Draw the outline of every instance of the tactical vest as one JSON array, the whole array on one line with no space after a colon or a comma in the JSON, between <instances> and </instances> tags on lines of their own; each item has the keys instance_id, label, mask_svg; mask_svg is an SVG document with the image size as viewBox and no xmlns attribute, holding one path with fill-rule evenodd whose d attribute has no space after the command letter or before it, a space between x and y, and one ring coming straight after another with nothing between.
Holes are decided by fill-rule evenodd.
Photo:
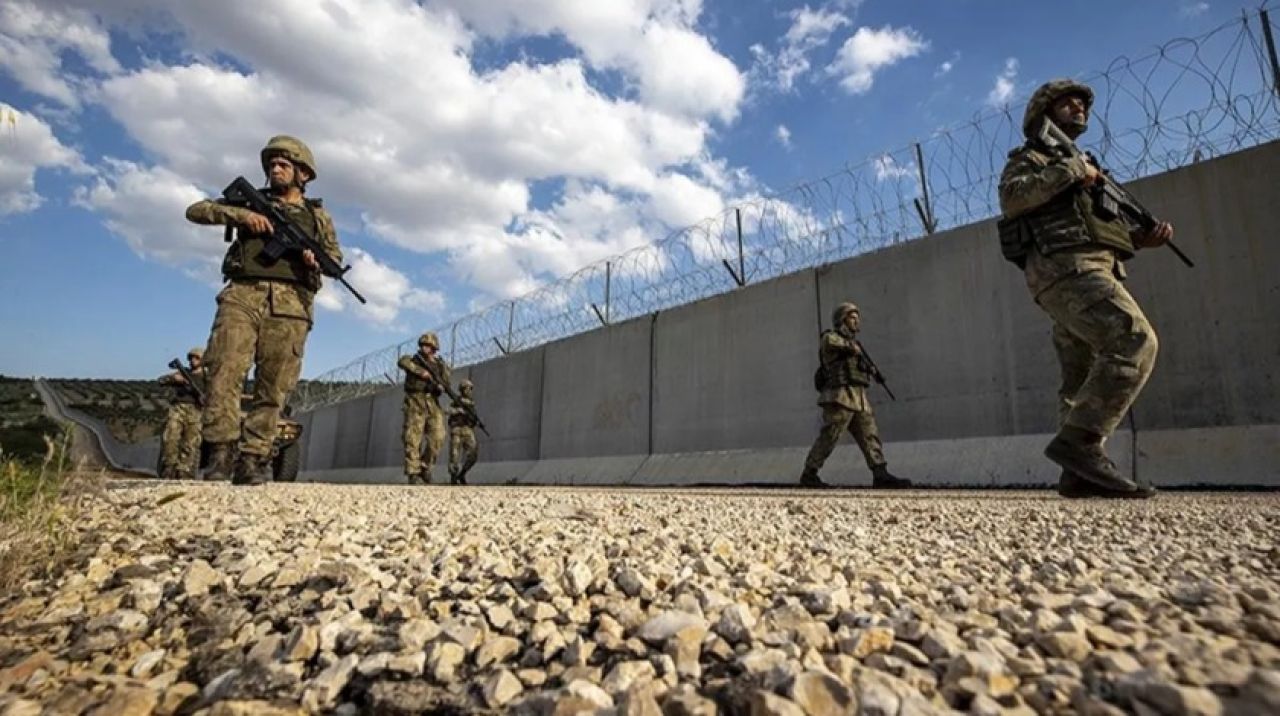
<instances>
[{"instance_id":1,"label":"tactical vest","mask_svg":"<svg viewBox=\"0 0 1280 716\"><path fill-rule=\"evenodd\" d=\"M176 404L179 403L197 405L199 401L196 391L189 383L174 383L171 385L173 392L171 398L171 402ZM203 393L207 394L206 389L206 370L192 371L193 381L196 387Z\"/></svg>"},{"instance_id":2,"label":"tactical vest","mask_svg":"<svg viewBox=\"0 0 1280 716\"><path fill-rule=\"evenodd\" d=\"M222 272L226 279L274 280L300 284L314 291L319 289L318 274L306 266L299 252L288 252L275 261L270 260L262 252L271 235L250 232L242 226L236 230L236 237L228 249L223 261ZM319 222L315 210L320 206L320 199L306 199L302 205L274 202L294 224L307 235L320 242Z\"/></svg>"},{"instance_id":3,"label":"tactical vest","mask_svg":"<svg viewBox=\"0 0 1280 716\"><path fill-rule=\"evenodd\" d=\"M448 421L449 426L461 428L474 428L476 424L470 413L464 410L450 414ZM460 408L464 407L474 411L474 401L468 399L462 398L457 405Z\"/></svg>"},{"instance_id":4,"label":"tactical vest","mask_svg":"<svg viewBox=\"0 0 1280 716\"><path fill-rule=\"evenodd\" d=\"M406 372L404 385L406 393L428 393L434 396L439 396L443 392L440 386L433 382L426 380L411 372ZM421 354L413 354L410 359L420 368L428 367ZM443 374L437 361L436 364L429 366L433 373L439 377Z\"/></svg>"},{"instance_id":5,"label":"tactical vest","mask_svg":"<svg viewBox=\"0 0 1280 716\"><path fill-rule=\"evenodd\" d=\"M1135 252L1128 223L1118 214L1115 207L1107 207L1103 210L1095 204L1094 194L1078 186L1073 186L1041 206L1013 219L1002 219L998 227L1003 255L1008 259L1022 266L1028 244L1033 243L1039 252L1046 256L1060 251L1093 245L1099 245L1116 251L1122 260L1130 259ZM1024 149L1043 156L1042 152Z\"/></svg>"},{"instance_id":6,"label":"tactical vest","mask_svg":"<svg viewBox=\"0 0 1280 716\"><path fill-rule=\"evenodd\" d=\"M868 387L871 383L871 376L862 361L860 355L843 353L833 356L824 356L820 350L820 360L822 360L823 384L823 390L837 390L844 387ZM833 331L825 331L824 335Z\"/></svg>"}]
</instances>

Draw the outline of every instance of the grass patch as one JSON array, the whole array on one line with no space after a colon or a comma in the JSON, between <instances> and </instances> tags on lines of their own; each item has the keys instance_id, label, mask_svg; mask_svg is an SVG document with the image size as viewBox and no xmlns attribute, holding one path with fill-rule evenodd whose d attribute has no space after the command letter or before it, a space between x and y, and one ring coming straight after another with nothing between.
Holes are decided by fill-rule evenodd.
<instances>
[{"instance_id":1,"label":"grass patch","mask_svg":"<svg viewBox=\"0 0 1280 716\"><path fill-rule=\"evenodd\" d=\"M2 458L7 461L17 461L30 464L38 464L43 460L48 450L48 442L51 438L59 440L64 430L56 421L44 415L36 415L19 422L6 422L0 426L0 447L3 451Z\"/></svg>"},{"instance_id":2,"label":"grass patch","mask_svg":"<svg viewBox=\"0 0 1280 716\"><path fill-rule=\"evenodd\" d=\"M43 436L45 450L41 459L35 460L0 452L0 594L9 593L23 582L50 573L76 544L79 532L75 528L75 523L103 483L103 472L82 470L70 460L70 434L61 430L55 437Z\"/></svg>"}]
</instances>

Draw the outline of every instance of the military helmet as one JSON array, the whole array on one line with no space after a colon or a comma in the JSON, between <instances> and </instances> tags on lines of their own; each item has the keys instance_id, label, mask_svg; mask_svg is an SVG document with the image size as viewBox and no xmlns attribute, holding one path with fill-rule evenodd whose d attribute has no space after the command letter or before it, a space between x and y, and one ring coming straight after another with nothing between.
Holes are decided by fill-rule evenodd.
<instances>
[{"instance_id":1,"label":"military helmet","mask_svg":"<svg viewBox=\"0 0 1280 716\"><path fill-rule=\"evenodd\" d=\"M418 346L430 346L438 350L440 346L436 333L432 332L425 332L418 338Z\"/></svg>"},{"instance_id":2,"label":"military helmet","mask_svg":"<svg viewBox=\"0 0 1280 716\"><path fill-rule=\"evenodd\" d=\"M296 165L300 165L307 169L313 180L317 176L315 160L311 151L305 143L294 137L286 135L278 135L271 138L261 152L261 162L265 173L271 156L281 155Z\"/></svg>"},{"instance_id":3,"label":"military helmet","mask_svg":"<svg viewBox=\"0 0 1280 716\"><path fill-rule=\"evenodd\" d=\"M1086 112L1090 109L1094 100L1094 93L1090 87L1074 80L1065 78L1052 80L1040 86L1032 95L1027 105L1023 120L1023 126L1024 136L1033 137L1040 130L1040 121L1051 108L1056 101L1065 96L1074 95L1081 97L1085 101Z\"/></svg>"},{"instance_id":4,"label":"military helmet","mask_svg":"<svg viewBox=\"0 0 1280 716\"><path fill-rule=\"evenodd\" d=\"M463 379L459 384L459 389L468 391L473 389L473 383L468 379Z\"/></svg>"},{"instance_id":5,"label":"military helmet","mask_svg":"<svg viewBox=\"0 0 1280 716\"><path fill-rule=\"evenodd\" d=\"M203 358L204 350L202 347L193 347L188 351L187 356L189 358L194 357Z\"/></svg>"},{"instance_id":6,"label":"military helmet","mask_svg":"<svg viewBox=\"0 0 1280 716\"><path fill-rule=\"evenodd\" d=\"M837 305L832 314L832 321L834 326L839 327L843 322L848 313L859 313L857 305L851 302L844 302Z\"/></svg>"}]
</instances>

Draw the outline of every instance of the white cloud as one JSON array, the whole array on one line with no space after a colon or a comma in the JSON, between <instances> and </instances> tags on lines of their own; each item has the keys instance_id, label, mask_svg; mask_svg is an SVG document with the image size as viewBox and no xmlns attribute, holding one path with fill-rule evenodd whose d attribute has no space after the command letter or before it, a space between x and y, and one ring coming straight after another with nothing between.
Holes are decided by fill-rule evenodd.
<instances>
[{"instance_id":1,"label":"white cloud","mask_svg":"<svg viewBox=\"0 0 1280 716\"><path fill-rule=\"evenodd\" d=\"M726 121L736 117L746 81L730 60L721 54L694 28L701 11L701 0L612 0L608 2L582 2L578 0L491 0L483 3L469 0L437 0L441 6L449 8L487 35L501 37L517 35L560 35L582 50L585 61L594 68L623 71L635 79L642 102L666 111L694 117L717 117Z\"/></svg>"},{"instance_id":2,"label":"white cloud","mask_svg":"<svg viewBox=\"0 0 1280 716\"><path fill-rule=\"evenodd\" d=\"M993 106L1004 106L1013 98L1015 91L1015 84L1019 67L1019 61L1015 58L1008 58L1000 74L995 78L994 85L987 97L987 104Z\"/></svg>"},{"instance_id":3,"label":"white cloud","mask_svg":"<svg viewBox=\"0 0 1280 716\"><path fill-rule=\"evenodd\" d=\"M810 63L807 56L810 52L827 44L831 36L838 28L850 24L849 18L838 12L821 9L814 11L807 6L791 11L792 24L784 37L785 44L778 56L777 80L779 87L785 91L791 89L796 78L810 69Z\"/></svg>"},{"instance_id":4,"label":"white cloud","mask_svg":"<svg viewBox=\"0 0 1280 716\"><path fill-rule=\"evenodd\" d=\"M894 180L906 177L914 177L916 173L915 162L909 162L904 165L899 165L892 156L885 154L872 159L872 164L878 181Z\"/></svg>"},{"instance_id":5,"label":"white cloud","mask_svg":"<svg viewBox=\"0 0 1280 716\"><path fill-rule=\"evenodd\" d=\"M108 32L95 17L85 10L50 8L22 0L8 0L0 6L0 69L12 76L23 89L72 107L79 106L78 81L68 80L63 71L62 52L74 52L91 68L101 73L117 73L121 68L110 52Z\"/></svg>"},{"instance_id":6,"label":"white cloud","mask_svg":"<svg viewBox=\"0 0 1280 716\"><path fill-rule=\"evenodd\" d=\"M62 144L54 135L49 125L37 117L0 102L0 216L29 212L39 207L44 199L36 190L35 179L37 170L44 168L62 168L77 172L85 172L85 166L78 152Z\"/></svg>"},{"instance_id":7,"label":"white cloud","mask_svg":"<svg viewBox=\"0 0 1280 716\"><path fill-rule=\"evenodd\" d=\"M1192 18L1197 17L1209 10L1210 6L1209 2L1203 2L1191 0L1182 0L1179 7L1179 15L1184 18Z\"/></svg>"},{"instance_id":8,"label":"white cloud","mask_svg":"<svg viewBox=\"0 0 1280 716\"><path fill-rule=\"evenodd\" d=\"M225 249L222 232L189 223L183 218L187 205L206 197L199 188L167 168L143 166L134 162L108 158L91 184L77 191L74 201L79 206L103 214L108 229L125 240L136 253L145 258L189 269L207 279L212 278Z\"/></svg>"},{"instance_id":9,"label":"white cloud","mask_svg":"<svg viewBox=\"0 0 1280 716\"><path fill-rule=\"evenodd\" d=\"M785 125L779 124L775 130L775 136L782 146L789 149L791 146L791 139L792 133Z\"/></svg>"},{"instance_id":10,"label":"white cloud","mask_svg":"<svg viewBox=\"0 0 1280 716\"><path fill-rule=\"evenodd\" d=\"M151 167L104 167L102 178L83 191L82 202L101 212L138 252L153 257L191 256L178 203L158 219L171 230L150 229L150 219L127 217L129 203L111 199L130 172L165 171L179 184L212 194L238 173L257 179L257 151L268 136L285 131L306 139L317 156L319 177L312 191L361 218L363 230L414 252L444 253L453 268L475 287L493 296L515 296L588 262L668 234L675 223L695 220L725 205L724 197L750 178L706 153L713 126L736 118L743 93L743 75L698 30L699 0L627 0L587 4L568 0L499 0L483 3L442 0L424 5L408 0L282 0L264 5L254 0L229 0L218 4L131 0L100 9L88 0L48 0L77 13L91 7L96 21L136 34L156 29L173 34L187 51L180 65L155 60L108 77L70 77L69 87L84 87L83 99L103 106L155 164ZM548 63L525 58L482 70L471 64L474 44L554 35L576 48L578 55ZM532 206L532 182L563 178L566 191L548 206ZM622 79L620 92L610 96L592 83L599 72ZM285 26L306 43L280 42L279 28Z\"/></svg>"},{"instance_id":11,"label":"white cloud","mask_svg":"<svg viewBox=\"0 0 1280 716\"><path fill-rule=\"evenodd\" d=\"M649 204L652 216L667 226L676 227L687 226L721 213L725 208L725 201L717 191L683 174L672 172L662 176L651 192Z\"/></svg>"},{"instance_id":12,"label":"white cloud","mask_svg":"<svg viewBox=\"0 0 1280 716\"><path fill-rule=\"evenodd\" d=\"M934 76L936 78L940 78L949 74L961 58L961 52L955 52L952 57L940 64L935 71Z\"/></svg>"},{"instance_id":13,"label":"white cloud","mask_svg":"<svg viewBox=\"0 0 1280 716\"><path fill-rule=\"evenodd\" d=\"M876 72L927 50L929 45L916 31L909 27L896 29L887 25L877 30L862 26L842 45L834 61L828 67L829 73L840 77L840 86L851 94L861 94L871 90Z\"/></svg>"},{"instance_id":14,"label":"white cloud","mask_svg":"<svg viewBox=\"0 0 1280 716\"><path fill-rule=\"evenodd\" d=\"M351 308L361 317L383 326L392 326L404 311L414 311L438 318L446 303L443 293L416 288L404 274L357 247L353 247L345 252L344 259L352 266L345 278L366 298L367 303L361 304L343 287L336 281L326 280L316 299L318 305L329 310L342 311Z\"/></svg>"}]
</instances>

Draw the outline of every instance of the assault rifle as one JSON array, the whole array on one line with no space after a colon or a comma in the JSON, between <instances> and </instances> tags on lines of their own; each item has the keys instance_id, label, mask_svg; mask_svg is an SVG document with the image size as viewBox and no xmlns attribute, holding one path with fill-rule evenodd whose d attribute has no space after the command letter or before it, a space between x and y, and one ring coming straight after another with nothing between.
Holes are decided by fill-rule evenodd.
<instances>
[{"instance_id":1,"label":"assault rifle","mask_svg":"<svg viewBox=\"0 0 1280 716\"><path fill-rule=\"evenodd\" d=\"M176 357L168 363L168 367L178 372L186 382L187 386L196 396L197 405L203 408L205 404L205 397L188 368Z\"/></svg>"},{"instance_id":2,"label":"assault rifle","mask_svg":"<svg viewBox=\"0 0 1280 716\"><path fill-rule=\"evenodd\" d=\"M235 205L244 206L268 219L274 228L262 252L272 260L277 260L287 252L292 251L302 252L308 250L312 252L323 275L339 281L361 304L366 303L366 299L345 279L345 274L351 269L349 265L344 267L333 260L320 244L292 223L281 210L247 180L243 176L239 176L223 190L222 194L225 199Z\"/></svg>"},{"instance_id":3,"label":"assault rifle","mask_svg":"<svg viewBox=\"0 0 1280 716\"><path fill-rule=\"evenodd\" d=\"M450 399L452 405L460 407L474 420L477 426L487 437L491 435L473 407L464 404L446 380L442 381L436 373L426 361L422 360L419 354L415 354L412 361L428 374L433 382L440 386Z\"/></svg>"},{"instance_id":4,"label":"assault rifle","mask_svg":"<svg viewBox=\"0 0 1280 716\"><path fill-rule=\"evenodd\" d=\"M1125 188L1114 180L1091 153L1081 151L1074 141L1053 122L1046 117L1037 138L1046 146L1063 151L1070 158L1080 157L1100 171L1098 179L1089 190L1093 195L1094 203L1102 219L1111 219L1121 215L1144 231L1149 231L1160 222ZM1165 243L1187 267L1194 267L1194 263L1171 240Z\"/></svg>"},{"instance_id":5,"label":"assault rifle","mask_svg":"<svg viewBox=\"0 0 1280 716\"><path fill-rule=\"evenodd\" d=\"M886 379L860 341L854 340L855 344L858 348L860 352L860 360L864 362L874 380L883 387L892 400L896 401L896 397L887 384Z\"/></svg>"}]
</instances>

